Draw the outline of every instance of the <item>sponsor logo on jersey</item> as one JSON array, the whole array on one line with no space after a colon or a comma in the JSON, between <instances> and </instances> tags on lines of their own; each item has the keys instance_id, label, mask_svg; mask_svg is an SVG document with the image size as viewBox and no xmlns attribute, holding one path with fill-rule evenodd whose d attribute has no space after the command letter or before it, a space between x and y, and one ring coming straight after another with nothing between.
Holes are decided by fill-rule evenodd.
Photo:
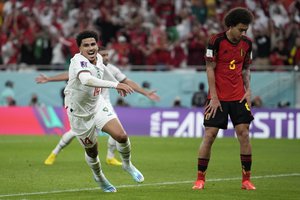
<instances>
[{"instance_id":1,"label":"sponsor logo on jersey","mask_svg":"<svg viewBox=\"0 0 300 200\"><path fill-rule=\"evenodd\" d=\"M87 68L87 62L83 61L80 61L80 64L82 68Z\"/></svg>"},{"instance_id":2,"label":"sponsor logo on jersey","mask_svg":"<svg viewBox=\"0 0 300 200\"><path fill-rule=\"evenodd\" d=\"M241 57L244 57L245 56L245 52L241 47L240 52Z\"/></svg>"}]
</instances>

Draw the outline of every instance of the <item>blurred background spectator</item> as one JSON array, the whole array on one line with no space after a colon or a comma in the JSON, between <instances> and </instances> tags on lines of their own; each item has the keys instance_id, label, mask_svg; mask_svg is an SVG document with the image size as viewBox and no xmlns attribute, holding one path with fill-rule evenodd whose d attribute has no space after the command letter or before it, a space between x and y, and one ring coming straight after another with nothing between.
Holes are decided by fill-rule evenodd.
<instances>
[{"instance_id":1,"label":"blurred background spectator","mask_svg":"<svg viewBox=\"0 0 300 200\"><path fill-rule=\"evenodd\" d=\"M142 107L147 108L154 107L155 105L155 101L150 100L149 98L141 94L136 94L138 95L137 100L137 107ZM151 90L151 86L149 82L145 81L141 83L142 87L142 88L148 91Z\"/></svg>"},{"instance_id":2,"label":"blurred background spectator","mask_svg":"<svg viewBox=\"0 0 300 200\"><path fill-rule=\"evenodd\" d=\"M290 106L290 102L286 101L282 101L278 102L278 106L277 104L278 108L289 108Z\"/></svg>"},{"instance_id":3,"label":"blurred background spectator","mask_svg":"<svg viewBox=\"0 0 300 200\"><path fill-rule=\"evenodd\" d=\"M276 66L283 65L294 65L299 64L299 50L300 24L300 0L274 0L266 1L256 0L238 1L220 0L130 0L125 1L121 0L106 1L102 0L87 1L73 0L53 1L39 0L13 0L9 1L1 1L0 12L1 22L0 49L0 64L4 64L1 68L13 70L39 64L38 69L52 68L57 69L66 69L70 58L77 52L75 37L77 33L85 29L94 29L101 35L99 45L112 48L112 63L124 68L138 70L169 70L185 68L202 69L205 64L204 55L207 40L211 34L224 30L223 19L226 12L231 8L237 6L247 7L253 12L255 19L247 32L248 36L254 40L253 51L255 68L261 70L278 70L278 66L270 69L269 64Z\"/></svg>"},{"instance_id":4,"label":"blurred background spectator","mask_svg":"<svg viewBox=\"0 0 300 200\"><path fill-rule=\"evenodd\" d=\"M5 86L2 92L1 91L0 104L2 106L12 106L16 105L15 96L14 87L14 83L11 81L9 80L5 82Z\"/></svg>"},{"instance_id":5,"label":"blurred background spectator","mask_svg":"<svg viewBox=\"0 0 300 200\"><path fill-rule=\"evenodd\" d=\"M192 107L204 107L207 100L207 91L205 91L205 86L203 82L201 82L198 87L198 91L195 92L192 97L192 103L191 101Z\"/></svg>"},{"instance_id":6,"label":"blurred background spectator","mask_svg":"<svg viewBox=\"0 0 300 200\"><path fill-rule=\"evenodd\" d=\"M124 107L129 107L130 106L125 100L123 97L118 97L116 102L115 105L115 106Z\"/></svg>"},{"instance_id":7,"label":"blurred background spectator","mask_svg":"<svg viewBox=\"0 0 300 200\"><path fill-rule=\"evenodd\" d=\"M178 96L177 95L174 99L172 106L174 108L183 108L183 106L181 102L181 98Z\"/></svg>"},{"instance_id":8,"label":"blurred background spectator","mask_svg":"<svg viewBox=\"0 0 300 200\"><path fill-rule=\"evenodd\" d=\"M40 106L40 104L37 94L33 93L31 97L30 101L28 105L31 106Z\"/></svg>"},{"instance_id":9,"label":"blurred background spectator","mask_svg":"<svg viewBox=\"0 0 300 200\"><path fill-rule=\"evenodd\" d=\"M252 101L251 104L252 107L260 108L263 107L263 103L261 98L259 96L255 96Z\"/></svg>"}]
</instances>

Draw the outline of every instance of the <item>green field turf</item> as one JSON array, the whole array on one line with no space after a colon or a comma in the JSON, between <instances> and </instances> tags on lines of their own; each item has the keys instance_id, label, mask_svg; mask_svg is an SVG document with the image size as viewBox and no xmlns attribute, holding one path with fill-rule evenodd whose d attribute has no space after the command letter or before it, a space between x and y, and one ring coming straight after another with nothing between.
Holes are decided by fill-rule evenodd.
<instances>
[{"instance_id":1,"label":"green field turf","mask_svg":"<svg viewBox=\"0 0 300 200\"><path fill-rule=\"evenodd\" d=\"M104 163L107 137L100 137L100 158L105 175L117 188L118 192L108 194L101 191L93 180L90 170L85 162L83 150L76 139L61 153L53 166L46 166L42 163L59 140L59 136L0 136L0 199L20 199L24 200L31 199L84 199L99 199L103 200L110 199L130 200L134 199L165 200L207 199L234 200L252 199L259 200L268 200L272 199L285 200L300 200L300 140L252 139L254 163L252 167L253 181L257 187L257 191L245 191L240 189L240 172L239 147L237 140L233 138L217 139L213 147L213 152L207 174L206 188L202 191L195 191L191 189L196 176L197 152L201 139L131 137L132 147L132 161L143 173L145 177L145 182L138 186L125 171L118 167L108 166Z\"/></svg>"}]
</instances>

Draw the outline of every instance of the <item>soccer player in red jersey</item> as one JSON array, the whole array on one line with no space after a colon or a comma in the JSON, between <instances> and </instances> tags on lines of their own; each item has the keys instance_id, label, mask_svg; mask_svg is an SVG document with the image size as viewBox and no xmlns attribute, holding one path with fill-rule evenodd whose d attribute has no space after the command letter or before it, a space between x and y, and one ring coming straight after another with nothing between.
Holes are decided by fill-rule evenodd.
<instances>
[{"instance_id":1,"label":"soccer player in red jersey","mask_svg":"<svg viewBox=\"0 0 300 200\"><path fill-rule=\"evenodd\" d=\"M255 186L250 182L250 175L252 160L252 153L249 135L249 126L252 120L254 119L250 110L250 97L251 93L250 88L250 66L252 54L252 43L250 39L245 36L247 30L249 25L252 21L253 17L250 11L244 8L239 7L233 9L228 12L224 19L225 25L228 27L227 31L211 36L209 40L205 56L206 62L206 69L209 87L209 91L208 100L205 109L204 118L205 134L199 149L198 160L198 174L196 182L194 184L193 189L200 190L204 188L206 172L210 158L212 145L218 133L219 129L227 129L228 119L228 114L234 126L240 146L240 154L242 169L242 189L251 190L256 190Z\"/></svg>"}]
</instances>

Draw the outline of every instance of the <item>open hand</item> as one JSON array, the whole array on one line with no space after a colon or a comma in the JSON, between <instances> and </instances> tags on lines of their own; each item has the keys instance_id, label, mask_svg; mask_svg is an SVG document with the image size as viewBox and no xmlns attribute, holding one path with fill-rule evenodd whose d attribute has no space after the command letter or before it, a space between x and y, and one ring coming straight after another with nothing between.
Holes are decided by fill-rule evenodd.
<instances>
[{"instance_id":1,"label":"open hand","mask_svg":"<svg viewBox=\"0 0 300 200\"><path fill-rule=\"evenodd\" d=\"M152 90L148 92L146 96L153 101L157 101L156 102L160 101L160 97L156 94L156 90Z\"/></svg>"},{"instance_id":2,"label":"open hand","mask_svg":"<svg viewBox=\"0 0 300 200\"><path fill-rule=\"evenodd\" d=\"M45 75L45 74L41 74L35 78L36 83L39 83L37 84L42 83L47 83L48 81L48 76Z\"/></svg>"},{"instance_id":3,"label":"open hand","mask_svg":"<svg viewBox=\"0 0 300 200\"><path fill-rule=\"evenodd\" d=\"M221 112L223 112L220 102L218 99L212 99L208 102L210 103L205 107L205 112L204 114L206 119L210 119L211 117L214 118L216 114L218 108L220 108Z\"/></svg>"}]
</instances>

